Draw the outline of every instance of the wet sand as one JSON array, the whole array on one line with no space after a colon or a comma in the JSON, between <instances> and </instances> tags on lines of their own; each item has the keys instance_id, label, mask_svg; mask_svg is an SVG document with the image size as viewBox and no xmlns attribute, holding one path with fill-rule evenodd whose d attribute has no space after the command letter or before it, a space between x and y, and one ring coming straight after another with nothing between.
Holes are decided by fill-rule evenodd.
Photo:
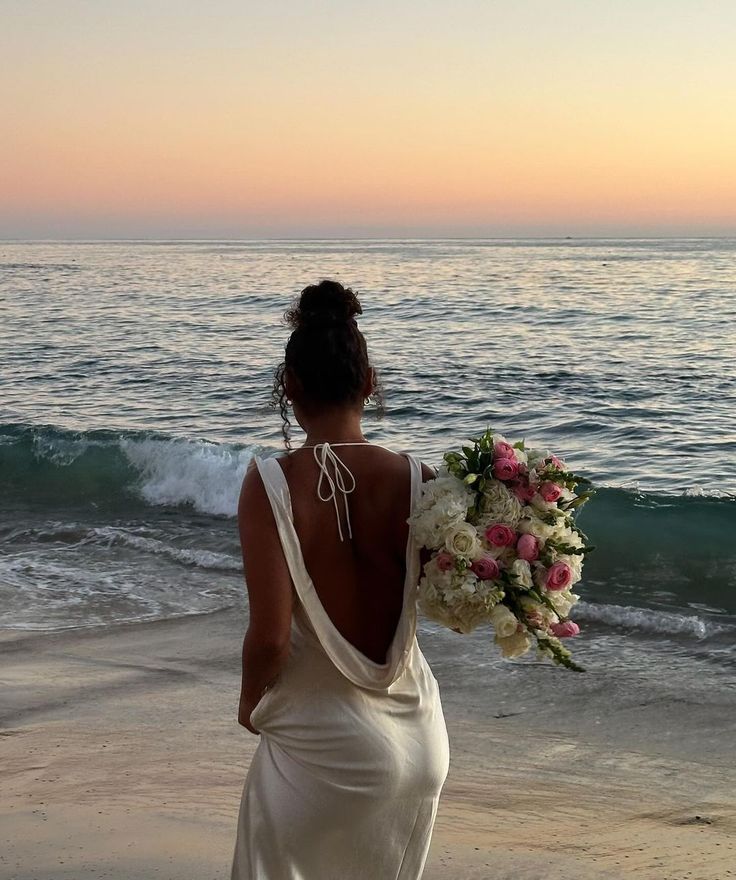
<instances>
[{"instance_id":1,"label":"wet sand","mask_svg":"<svg viewBox=\"0 0 736 880\"><path fill-rule=\"evenodd\" d=\"M238 726L239 653L245 621L241 611L229 610L206 616L58 633L0 632L0 879L5 880L228 880L238 806L245 775L257 738ZM423 643L441 686L451 745L451 767L438 814L425 880L621 880L725 880L736 875L736 742L732 704L727 700L700 719L686 701L613 698L601 679L567 678L564 706L536 703L539 683L515 675L490 678L488 704L474 705L443 681L442 668Z\"/></svg>"}]
</instances>

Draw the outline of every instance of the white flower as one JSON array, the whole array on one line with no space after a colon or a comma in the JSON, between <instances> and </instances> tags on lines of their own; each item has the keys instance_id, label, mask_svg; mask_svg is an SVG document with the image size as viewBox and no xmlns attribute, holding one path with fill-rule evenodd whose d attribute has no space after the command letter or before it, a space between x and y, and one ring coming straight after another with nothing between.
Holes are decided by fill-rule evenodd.
<instances>
[{"instance_id":1,"label":"white flower","mask_svg":"<svg viewBox=\"0 0 736 880\"><path fill-rule=\"evenodd\" d=\"M576 548L584 547L584 542L576 531L572 529L563 521L559 521L554 527L553 533L551 537L561 542Z\"/></svg>"},{"instance_id":2,"label":"white flower","mask_svg":"<svg viewBox=\"0 0 736 880\"><path fill-rule=\"evenodd\" d=\"M518 531L528 533L543 540L553 537L558 526L548 524L542 521L538 515L538 511L533 507L527 505L522 508L522 515L516 527Z\"/></svg>"},{"instance_id":3,"label":"white flower","mask_svg":"<svg viewBox=\"0 0 736 880\"><path fill-rule=\"evenodd\" d=\"M559 621L557 614L544 604L540 603L528 596L521 596L521 606L527 617L527 623L537 629L545 629L551 624Z\"/></svg>"},{"instance_id":4,"label":"white flower","mask_svg":"<svg viewBox=\"0 0 736 880\"><path fill-rule=\"evenodd\" d=\"M436 556L428 561L424 567L424 573L423 580L428 580L438 591L445 591L451 589L453 581L457 576L457 572L453 569L446 571L441 570L437 565Z\"/></svg>"},{"instance_id":5,"label":"white flower","mask_svg":"<svg viewBox=\"0 0 736 880\"><path fill-rule=\"evenodd\" d=\"M468 560L472 560L481 553L482 548L475 527L467 522L460 522L451 526L447 531L445 537L445 548L452 554Z\"/></svg>"},{"instance_id":6,"label":"white flower","mask_svg":"<svg viewBox=\"0 0 736 880\"><path fill-rule=\"evenodd\" d=\"M447 531L454 525L465 520L468 507L473 503L474 495L462 481L451 475L443 475L422 484L422 495L412 516L407 520L412 528L415 540L422 546L437 549L443 545Z\"/></svg>"},{"instance_id":7,"label":"white flower","mask_svg":"<svg viewBox=\"0 0 736 880\"><path fill-rule=\"evenodd\" d=\"M505 637L500 637L497 632L494 641L500 647L502 654L505 658L514 658L525 654L531 646L532 642L532 636L525 630L515 631L512 635Z\"/></svg>"},{"instance_id":8,"label":"white flower","mask_svg":"<svg viewBox=\"0 0 736 880\"><path fill-rule=\"evenodd\" d=\"M522 512L522 505L513 493L509 491L501 481L492 478L486 481L482 495L478 525L480 530L490 524L498 522L507 524L512 528L516 527Z\"/></svg>"},{"instance_id":9,"label":"white flower","mask_svg":"<svg viewBox=\"0 0 736 880\"><path fill-rule=\"evenodd\" d=\"M526 452L516 447L513 447L515 456L517 461L522 464L526 464L528 460L528 456Z\"/></svg>"},{"instance_id":10,"label":"white flower","mask_svg":"<svg viewBox=\"0 0 736 880\"><path fill-rule=\"evenodd\" d=\"M530 448L527 451L528 461L530 468L535 467L543 461L543 460L551 455L550 451L548 449Z\"/></svg>"},{"instance_id":11,"label":"white flower","mask_svg":"<svg viewBox=\"0 0 736 880\"><path fill-rule=\"evenodd\" d=\"M548 502L543 499L541 495L537 492L530 501L530 506L540 515L544 515L558 509L556 502Z\"/></svg>"},{"instance_id":12,"label":"white flower","mask_svg":"<svg viewBox=\"0 0 736 880\"><path fill-rule=\"evenodd\" d=\"M515 584L524 589L531 589L533 585L531 569L529 562L522 559L516 559L511 565L509 571L513 578Z\"/></svg>"},{"instance_id":13,"label":"white flower","mask_svg":"<svg viewBox=\"0 0 736 880\"><path fill-rule=\"evenodd\" d=\"M426 584L420 584L420 592L418 598L418 606L421 612L430 619L435 621L449 628L453 628L458 627L457 618L445 602L429 589Z\"/></svg>"},{"instance_id":14,"label":"white flower","mask_svg":"<svg viewBox=\"0 0 736 880\"><path fill-rule=\"evenodd\" d=\"M470 569L459 571L455 568L445 571L439 570L435 556L424 567L424 574L420 580L417 599L419 609L428 617L448 627L468 634L481 624L488 622L491 609L503 599L504 593L498 584L479 580Z\"/></svg>"},{"instance_id":15,"label":"white flower","mask_svg":"<svg viewBox=\"0 0 736 880\"><path fill-rule=\"evenodd\" d=\"M491 611L490 616L490 620L496 632L497 637L502 639L510 636L516 632L519 624L517 617L503 604L497 604Z\"/></svg>"},{"instance_id":16,"label":"white flower","mask_svg":"<svg viewBox=\"0 0 736 880\"><path fill-rule=\"evenodd\" d=\"M551 591L547 593L547 597L560 617L567 617L571 609L579 600L579 596L567 590L563 591Z\"/></svg>"},{"instance_id":17,"label":"white flower","mask_svg":"<svg viewBox=\"0 0 736 880\"><path fill-rule=\"evenodd\" d=\"M570 567L572 574L571 584L579 582L582 578L583 557L578 554L566 556L560 556L561 561L567 562Z\"/></svg>"}]
</instances>

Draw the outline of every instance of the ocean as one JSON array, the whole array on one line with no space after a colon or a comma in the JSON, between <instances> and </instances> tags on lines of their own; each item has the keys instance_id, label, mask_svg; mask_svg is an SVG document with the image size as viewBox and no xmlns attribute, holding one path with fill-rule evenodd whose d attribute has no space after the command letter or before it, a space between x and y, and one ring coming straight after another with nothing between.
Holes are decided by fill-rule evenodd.
<instances>
[{"instance_id":1,"label":"ocean","mask_svg":"<svg viewBox=\"0 0 736 880\"><path fill-rule=\"evenodd\" d=\"M281 446L279 416L269 403L272 374L288 335L282 313L303 287L328 276L354 288L365 309L360 321L386 395L386 416L367 411L364 433L372 440L438 465L442 453L488 427L550 448L594 482L597 493L580 514L580 523L598 549L588 559L575 614L584 632L570 645L589 670L623 668L700 691L736 687L736 240L566 240L395 240L0 243L0 627L32 631L111 625L246 607L235 515L241 479L251 455L275 453ZM486 644L487 632L461 637L421 621L420 636L458 677L466 661L509 669ZM535 665L531 656L515 666Z\"/></svg>"}]
</instances>

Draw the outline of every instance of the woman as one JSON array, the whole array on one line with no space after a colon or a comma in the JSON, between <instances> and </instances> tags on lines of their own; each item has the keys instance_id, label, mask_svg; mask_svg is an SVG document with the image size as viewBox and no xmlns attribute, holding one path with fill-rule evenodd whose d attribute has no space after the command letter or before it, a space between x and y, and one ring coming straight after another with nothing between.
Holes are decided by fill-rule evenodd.
<instances>
[{"instance_id":1,"label":"woman","mask_svg":"<svg viewBox=\"0 0 736 880\"><path fill-rule=\"evenodd\" d=\"M353 291L327 280L306 288L286 316L293 330L275 378L274 393L281 407L287 454L255 461L244 478L239 505L239 526L251 615L243 647L243 678L238 721L260 739L245 780L232 871L232 880L414 880L422 875L449 758L447 733L437 683L416 641L415 593L420 573L420 550L409 534L407 519L421 492L421 482L435 473L410 454L398 454L365 440L361 426L364 401L377 392L375 375L354 316L363 312ZM288 402L307 436L303 447L290 450Z\"/></svg>"}]
</instances>

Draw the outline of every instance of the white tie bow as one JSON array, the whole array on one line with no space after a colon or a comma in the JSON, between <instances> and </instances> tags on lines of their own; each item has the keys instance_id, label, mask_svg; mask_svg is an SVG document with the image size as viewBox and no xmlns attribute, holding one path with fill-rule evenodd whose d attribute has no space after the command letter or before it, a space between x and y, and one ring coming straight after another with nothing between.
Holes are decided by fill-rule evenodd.
<instances>
[{"instance_id":1,"label":"white tie bow","mask_svg":"<svg viewBox=\"0 0 736 880\"><path fill-rule=\"evenodd\" d=\"M350 470L334 451L328 442L313 446L313 453L320 470L320 475L317 488L317 493L320 500L326 501L333 500L336 512L338 529L340 540L344 540L340 518L337 496L338 489L343 495L344 505L349 538L353 538L351 528L347 495L355 490L356 483L355 478ZM327 465L328 461L332 463L334 470L334 478L330 475ZM328 494L323 494L323 481L327 481L329 488ZM350 487L346 482L346 477L350 479Z\"/></svg>"}]
</instances>

